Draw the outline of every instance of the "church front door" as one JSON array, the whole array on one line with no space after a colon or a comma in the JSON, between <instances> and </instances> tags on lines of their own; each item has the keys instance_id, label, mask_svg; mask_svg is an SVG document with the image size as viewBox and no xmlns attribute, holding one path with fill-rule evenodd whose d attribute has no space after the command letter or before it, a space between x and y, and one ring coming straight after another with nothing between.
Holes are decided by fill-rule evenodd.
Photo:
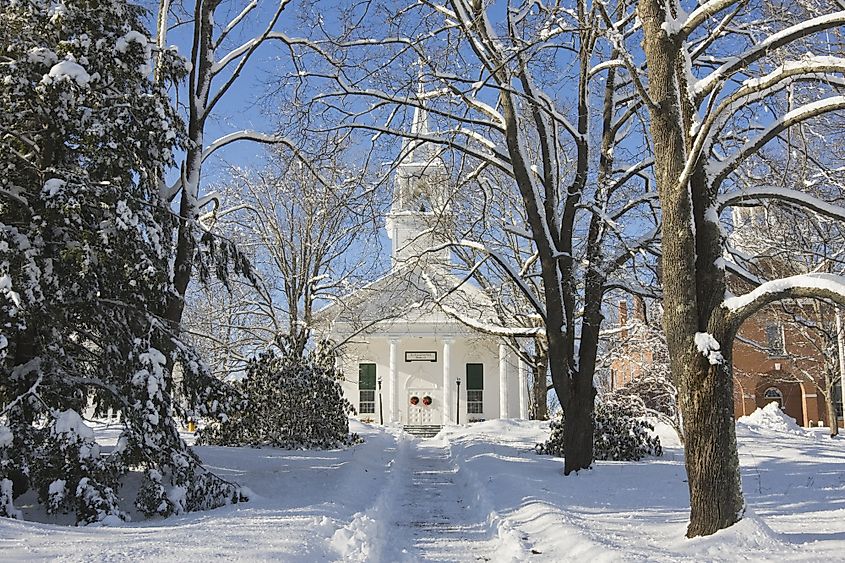
<instances>
[{"instance_id":1,"label":"church front door","mask_svg":"<svg viewBox=\"0 0 845 563\"><path fill-rule=\"evenodd\" d=\"M412 426L425 425L441 425L442 421L442 399L438 390L430 389L408 389L408 424Z\"/></svg>"}]
</instances>

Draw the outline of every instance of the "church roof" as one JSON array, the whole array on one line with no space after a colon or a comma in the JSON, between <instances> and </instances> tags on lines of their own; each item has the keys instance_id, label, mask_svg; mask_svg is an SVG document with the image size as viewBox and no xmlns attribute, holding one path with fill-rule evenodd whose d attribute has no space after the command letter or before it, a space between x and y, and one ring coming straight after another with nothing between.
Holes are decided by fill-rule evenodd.
<instances>
[{"instance_id":1,"label":"church roof","mask_svg":"<svg viewBox=\"0 0 845 563\"><path fill-rule=\"evenodd\" d=\"M502 326L492 299L474 284L452 273L442 264L421 263L396 267L384 276L345 297L340 298L315 314L317 324L323 332L333 332L347 337L356 334L394 334L423 332L464 333L479 332L502 336L528 336L537 330Z\"/></svg>"}]
</instances>

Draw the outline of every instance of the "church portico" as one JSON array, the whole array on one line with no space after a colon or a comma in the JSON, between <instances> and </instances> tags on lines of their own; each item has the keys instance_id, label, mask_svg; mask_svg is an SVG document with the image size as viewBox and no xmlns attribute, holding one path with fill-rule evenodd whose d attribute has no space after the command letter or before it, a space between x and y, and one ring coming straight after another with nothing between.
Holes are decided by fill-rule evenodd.
<instances>
[{"instance_id":1,"label":"church portico","mask_svg":"<svg viewBox=\"0 0 845 563\"><path fill-rule=\"evenodd\" d=\"M516 376L518 368L504 346L499 346L497 342L466 335L446 336L393 336L369 337L366 343L357 343L346 346L339 365L346 378L343 384L346 395L356 407L358 419L381 423L444 425L511 416L525 412L525 407L518 402L525 399L525 393L501 391L502 387L516 387L522 379Z\"/></svg>"}]
</instances>

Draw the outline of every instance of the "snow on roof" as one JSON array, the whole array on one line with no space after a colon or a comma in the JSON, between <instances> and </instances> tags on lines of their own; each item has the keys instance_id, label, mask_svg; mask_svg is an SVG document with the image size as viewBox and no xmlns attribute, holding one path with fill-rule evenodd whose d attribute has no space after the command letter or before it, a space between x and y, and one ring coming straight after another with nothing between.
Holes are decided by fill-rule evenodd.
<instances>
[{"instance_id":1,"label":"snow on roof","mask_svg":"<svg viewBox=\"0 0 845 563\"><path fill-rule=\"evenodd\" d=\"M537 328L503 327L499 321L493 301L477 286L452 273L442 265L427 264L394 268L384 276L325 307L315 314L316 323L327 331L342 329L342 331L379 332L397 325L420 323L442 325L461 325L472 329L499 335L528 335L536 332Z\"/></svg>"}]
</instances>

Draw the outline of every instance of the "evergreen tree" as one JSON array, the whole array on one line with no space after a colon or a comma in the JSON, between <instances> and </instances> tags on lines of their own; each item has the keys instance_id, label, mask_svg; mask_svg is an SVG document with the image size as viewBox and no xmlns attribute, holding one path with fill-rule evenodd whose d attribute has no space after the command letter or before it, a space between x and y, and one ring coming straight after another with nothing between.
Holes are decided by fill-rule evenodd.
<instances>
[{"instance_id":1,"label":"evergreen tree","mask_svg":"<svg viewBox=\"0 0 845 563\"><path fill-rule=\"evenodd\" d=\"M226 403L222 385L209 376L194 352L150 311L162 311L170 293L176 219L161 197L160 172L173 162L173 151L184 139L183 127L164 92L149 79L155 50L144 29L142 9L120 0L21 0L4 2L0 15L0 42L3 46L0 80L0 306L0 516L19 516L11 497L29 486L49 511L75 511L81 524L125 518L118 505L119 478L131 468L145 470L145 482L135 503L146 513L163 515L216 506L242 498L237 487L207 472L180 437L173 417L186 415L172 399L175 391L168 364L179 364L184 375L181 391L200 414L221 415ZM79 415L92 402L99 409L113 408L120 413L124 429L117 447L107 457L101 454L93 433ZM159 57L160 71L172 80L184 72L184 62L169 51Z\"/></svg>"},{"instance_id":2,"label":"evergreen tree","mask_svg":"<svg viewBox=\"0 0 845 563\"><path fill-rule=\"evenodd\" d=\"M340 381L341 375L334 366L333 358L316 351L303 355L299 351L299 341L288 338L280 338L276 340L280 352L270 350L249 361L245 378L239 383L244 397L239 409L234 409L225 421L209 426L200 433L199 443L236 446L241 445L282 447L290 449L303 448L329 449L352 444L361 440L357 435L349 433L348 414L354 411L350 402L343 397Z\"/></svg>"}]
</instances>

